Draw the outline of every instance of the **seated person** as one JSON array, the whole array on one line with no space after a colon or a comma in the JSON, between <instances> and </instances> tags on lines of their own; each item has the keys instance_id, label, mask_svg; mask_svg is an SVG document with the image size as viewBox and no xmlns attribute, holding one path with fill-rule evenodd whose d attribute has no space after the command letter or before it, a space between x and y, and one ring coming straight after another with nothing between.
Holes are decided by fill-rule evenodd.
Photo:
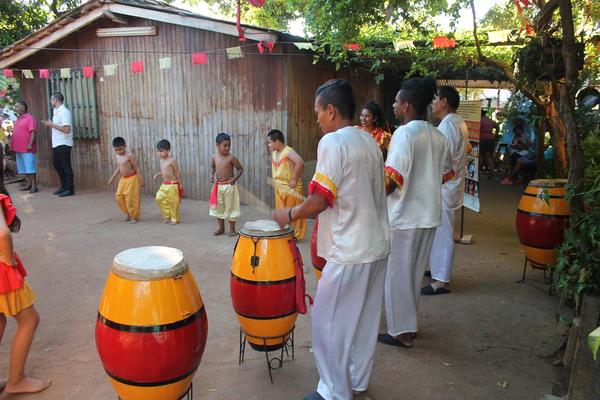
<instances>
[{"instance_id":1,"label":"seated person","mask_svg":"<svg viewBox=\"0 0 600 400\"><path fill-rule=\"evenodd\" d=\"M515 126L514 130L515 134L510 146L509 151L511 163L511 171L505 178L500 181L501 184L513 184L519 173L524 172L530 172L535 171L536 163L533 144L528 134L526 134L521 126Z\"/></svg>"}]
</instances>

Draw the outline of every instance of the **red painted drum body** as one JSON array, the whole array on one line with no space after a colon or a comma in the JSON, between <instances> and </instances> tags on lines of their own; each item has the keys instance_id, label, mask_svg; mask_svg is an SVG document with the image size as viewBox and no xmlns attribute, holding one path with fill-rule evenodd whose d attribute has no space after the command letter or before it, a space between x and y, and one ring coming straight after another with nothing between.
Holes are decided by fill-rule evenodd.
<instances>
[{"instance_id":1,"label":"red painted drum body","mask_svg":"<svg viewBox=\"0 0 600 400\"><path fill-rule=\"evenodd\" d=\"M516 222L518 236L527 258L532 265L539 268L546 268L556 263L557 255L557 248L562 244L564 231L569 219L570 212L568 203L565 197L565 186L567 181L563 179L545 180L532 180L524 191L518 206Z\"/></svg>"},{"instance_id":2,"label":"red painted drum body","mask_svg":"<svg viewBox=\"0 0 600 400\"><path fill-rule=\"evenodd\" d=\"M206 344L208 324L204 305L193 277L181 250L165 247L153 246L126 250L116 256L107 280L100 304L96 326L96 345L102 363L120 399L125 400L176 400L181 398L189 388L194 374L200 363Z\"/></svg>"},{"instance_id":3,"label":"red painted drum body","mask_svg":"<svg viewBox=\"0 0 600 400\"><path fill-rule=\"evenodd\" d=\"M327 261L323 257L318 256L317 251L318 224L318 217L314 223L313 230L311 236L311 259L315 274L318 280L321 278L322 271L325 266Z\"/></svg>"},{"instance_id":4,"label":"red painted drum body","mask_svg":"<svg viewBox=\"0 0 600 400\"><path fill-rule=\"evenodd\" d=\"M230 288L233 307L236 313L242 329L253 349L260 351L270 351L279 349L283 346L294 327L297 316L296 299L296 273L294 261L290 246L292 231L289 227L282 229L273 221L251 221L239 230L240 236L234 252L231 268Z\"/></svg>"}]
</instances>

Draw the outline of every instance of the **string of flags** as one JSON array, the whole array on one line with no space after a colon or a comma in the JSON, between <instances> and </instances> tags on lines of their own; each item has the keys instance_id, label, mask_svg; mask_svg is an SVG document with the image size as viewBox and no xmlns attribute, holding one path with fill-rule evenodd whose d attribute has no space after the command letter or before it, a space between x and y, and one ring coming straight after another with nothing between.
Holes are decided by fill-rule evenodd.
<instances>
[{"instance_id":1,"label":"string of flags","mask_svg":"<svg viewBox=\"0 0 600 400\"><path fill-rule=\"evenodd\" d=\"M24 79L35 79L34 71L37 71L38 78L43 79L49 79L52 71L58 71L60 78L67 79L71 77L71 72L72 68L64 68L52 69L48 68L32 69L19 69L5 68L2 72L5 78L15 78L15 71L20 71ZM208 64L208 57L207 52L195 52L191 54L191 65L204 65ZM224 49L228 59L232 60L244 57L244 52L241 46L235 46ZM259 54L271 54L275 48L276 42L262 41L256 44ZM136 60L129 63L129 68L132 74L137 74L145 72L145 63L141 60ZM119 64L107 64L100 67L105 76L112 76L116 75ZM163 57L158 59L159 70L167 70L172 68L172 57ZM81 68L84 78L92 78L97 70L94 66L84 66ZM212 51L213 54L219 51Z\"/></svg>"}]
</instances>

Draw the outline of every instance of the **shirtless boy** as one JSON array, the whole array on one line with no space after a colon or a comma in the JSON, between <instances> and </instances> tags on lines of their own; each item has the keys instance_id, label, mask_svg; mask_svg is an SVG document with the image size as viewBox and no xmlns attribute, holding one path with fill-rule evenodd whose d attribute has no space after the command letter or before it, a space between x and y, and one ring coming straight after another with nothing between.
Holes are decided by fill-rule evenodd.
<instances>
[{"instance_id":1,"label":"shirtless boy","mask_svg":"<svg viewBox=\"0 0 600 400\"><path fill-rule=\"evenodd\" d=\"M182 188L180 182L180 175L177 163L170 155L170 142L164 139L157 142L157 153L160 159L160 164L161 172L154 174L154 180L161 176L163 181L156 195L155 199L163 215L164 223L174 225L179 223L180 219L179 207L180 207Z\"/></svg>"},{"instance_id":2,"label":"shirtless boy","mask_svg":"<svg viewBox=\"0 0 600 400\"><path fill-rule=\"evenodd\" d=\"M141 203L141 188L143 185L143 179L140 173L138 164L134 156L128 152L125 140L121 137L115 137L112 142L113 147L116 154L117 167L107 183L112 184L116 176L120 174L120 178L115 196L118 207L127 215L126 220L130 223L137 223L140 217Z\"/></svg>"},{"instance_id":3,"label":"shirtless boy","mask_svg":"<svg viewBox=\"0 0 600 400\"><path fill-rule=\"evenodd\" d=\"M240 215L239 194L236 183L243 172L243 168L240 162L234 155L230 153L231 139L229 135L225 133L219 133L216 138L216 143L217 153L211 157L211 174L210 181L214 184L209 201L210 205L210 215L217 218L218 228L214 233L215 237L224 233L224 224L225 218L229 220L230 231L229 236L236 236L235 224Z\"/></svg>"}]
</instances>

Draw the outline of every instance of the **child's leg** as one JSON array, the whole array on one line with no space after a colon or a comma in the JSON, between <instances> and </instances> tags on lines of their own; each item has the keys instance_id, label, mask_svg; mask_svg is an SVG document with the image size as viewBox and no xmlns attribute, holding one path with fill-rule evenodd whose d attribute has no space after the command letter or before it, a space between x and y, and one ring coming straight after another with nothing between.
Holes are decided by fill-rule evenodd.
<instances>
[{"instance_id":1,"label":"child's leg","mask_svg":"<svg viewBox=\"0 0 600 400\"><path fill-rule=\"evenodd\" d=\"M218 218L216 218L218 223L218 230L213 232L213 235L216 236L220 235L224 233L224 219Z\"/></svg>"},{"instance_id":2,"label":"child's leg","mask_svg":"<svg viewBox=\"0 0 600 400\"><path fill-rule=\"evenodd\" d=\"M236 228L235 229L236 221L234 221L230 220L229 223L230 232L229 235L230 236L232 237L237 235Z\"/></svg>"},{"instance_id":3,"label":"child's leg","mask_svg":"<svg viewBox=\"0 0 600 400\"><path fill-rule=\"evenodd\" d=\"M17 330L13 341L10 358L9 375L5 390L8 393L32 393L41 391L50 386L50 381L44 381L32 378L26 377L24 370L27 358L33 339L34 334L39 323L39 315L34 307L34 305L23 310L14 316L17 322Z\"/></svg>"},{"instance_id":4,"label":"child's leg","mask_svg":"<svg viewBox=\"0 0 600 400\"><path fill-rule=\"evenodd\" d=\"M161 186L161 187L156 194L155 200L162 214L165 223L168 223L170 220L170 215L168 207L168 202L166 198L166 194L163 190L163 186Z\"/></svg>"}]
</instances>

